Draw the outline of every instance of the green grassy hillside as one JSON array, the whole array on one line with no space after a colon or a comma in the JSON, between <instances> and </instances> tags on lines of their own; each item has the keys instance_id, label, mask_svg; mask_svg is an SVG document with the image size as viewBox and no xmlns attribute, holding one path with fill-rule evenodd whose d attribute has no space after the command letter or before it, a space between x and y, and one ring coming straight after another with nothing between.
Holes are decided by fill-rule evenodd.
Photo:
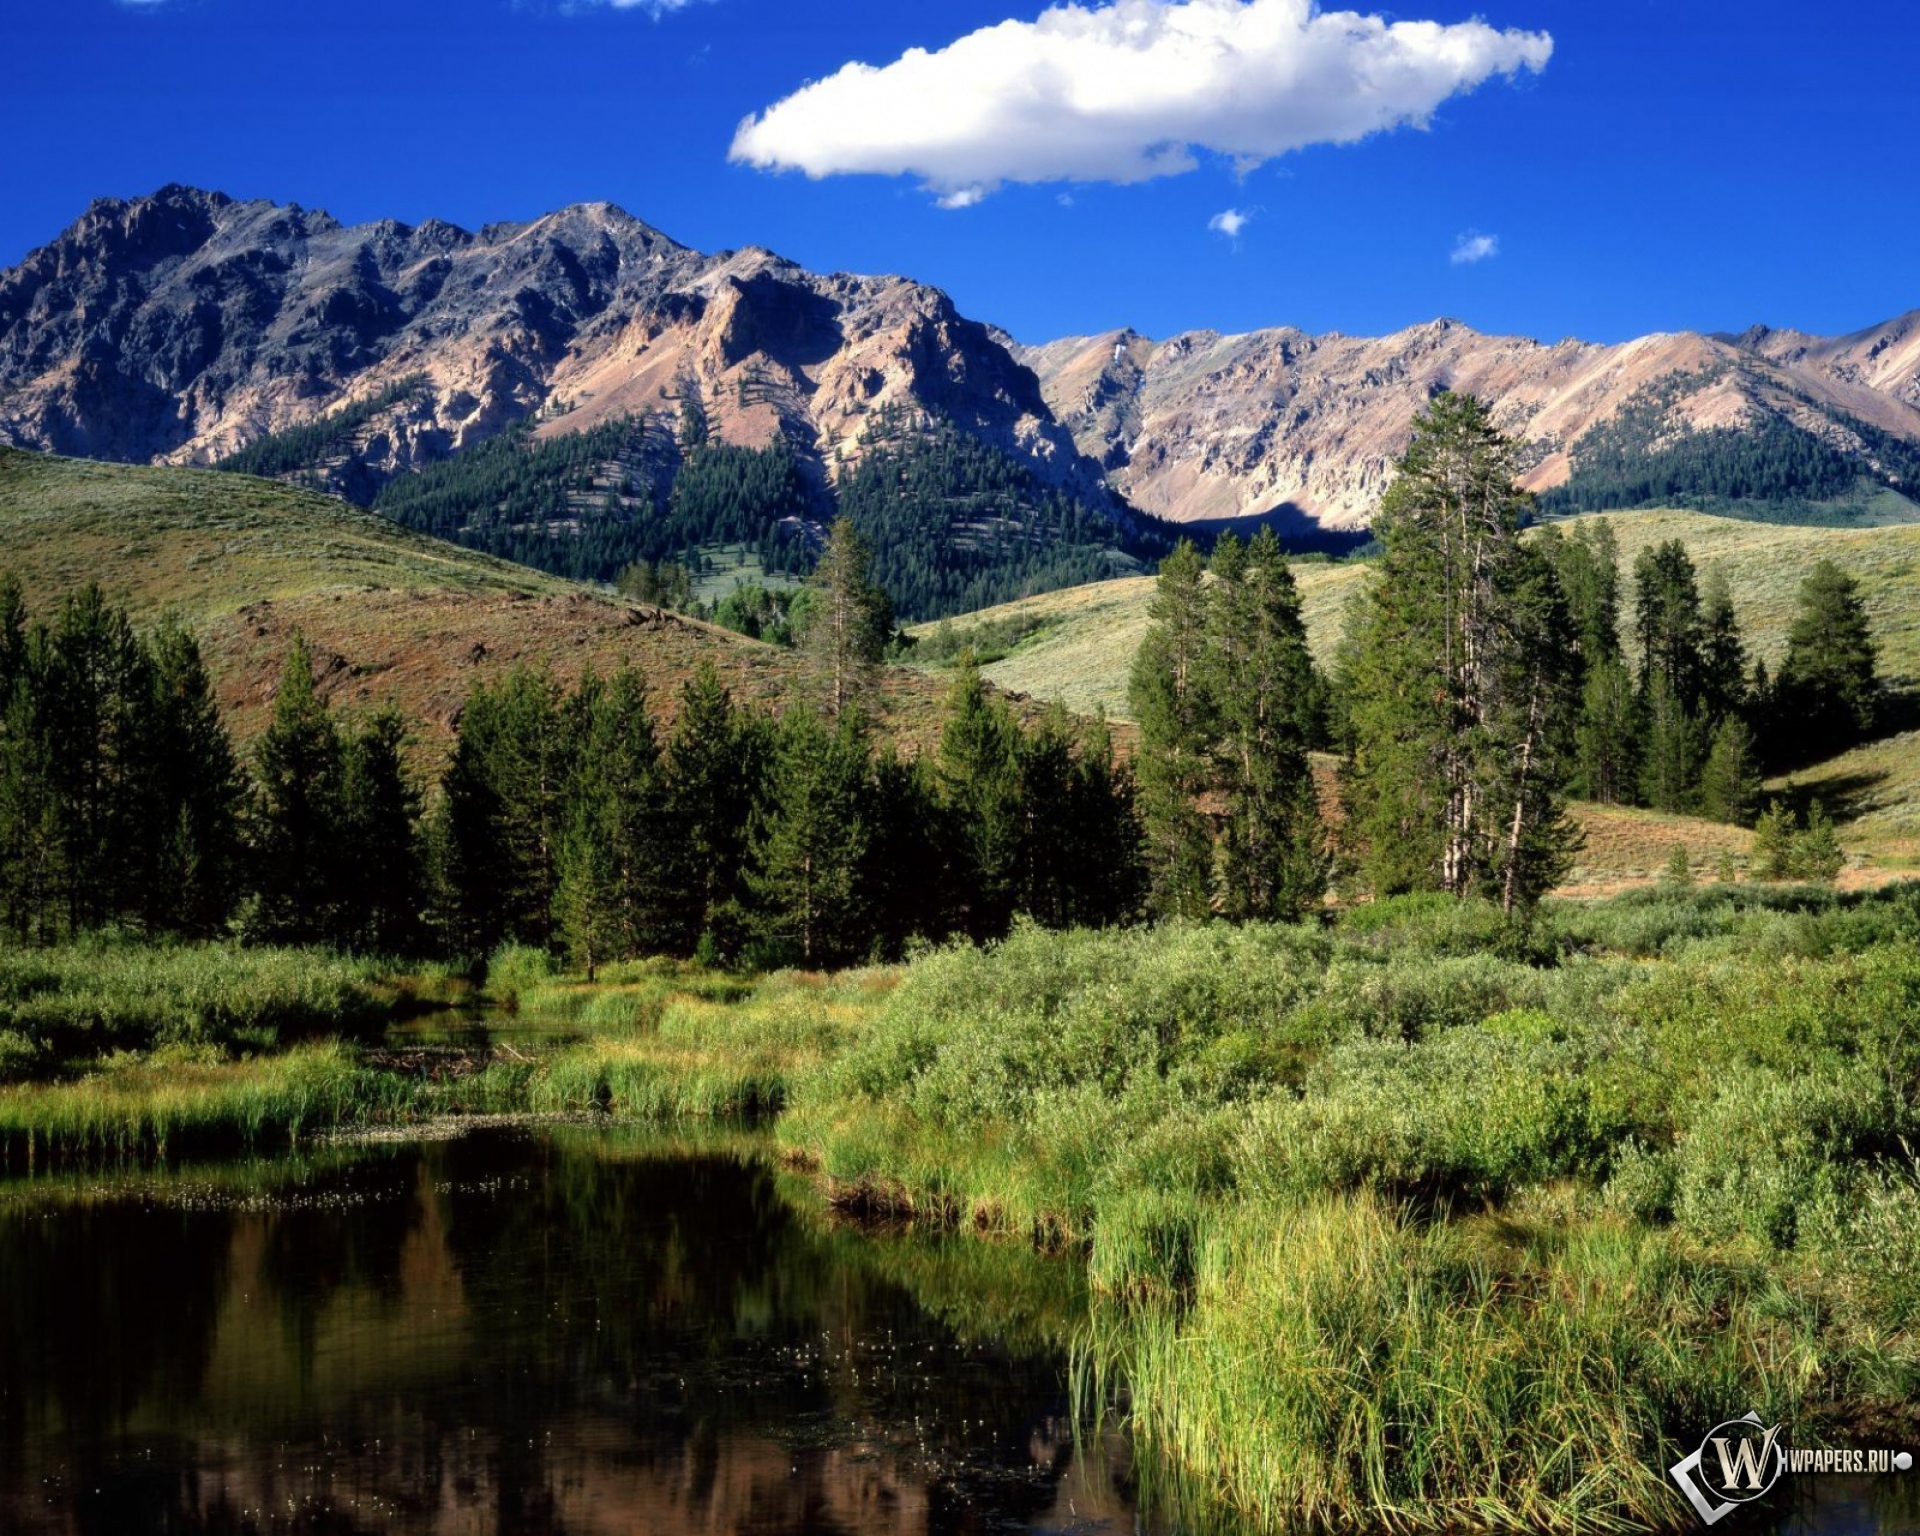
<instances>
[{"instance_id":1,"label":"green grassy hillside","mask_svg":"<svg viewBox=\"0 0 1920 1536\"><path fill-rule=\"evenodd\" d=\"M1749 644L1772 665L1782 654L1800 579L1816 560L1829 557L1859 579L1882 650L1882 674L1898 688L1920 687L1920 526L1844 529L1772 525L1673 510L1597 514L1558 525L1604 520L1614 526L1625 571L1647 545L1679 538L1702 571L1716 563L1725 567ZM986 668L987 677L1006 688L1125 718L1127 670L1144 629L1153 581L1140 578L1102 583L1020 600L951 621L960 636L987 622L1033 626L1033 632L1010 654ZM1337 641L1345 606L1366 576L1365 566L1304 564L1296 568L1311 644L1323 662ZM933 634L931 624L915 632Z\"/></svg>"},{"instance_id":2,"label":"green grassy hillside","mask_svg":"<svg viewBox=\"0 0 1920 1536\"><path fill-rule=\"evenodd\" d=\"M445 745L472 682L518 663L549 664L566 678L590 665L607 672L624 659L641 667L664 703L702 659L712 659L740 698L772 702L791 694L800 679L793 655L676 614L613 600L591 589L419 534L341 502L268 481L235 474L106 464L0 449L0 565L21 577L34 612L48 614L63 595L94 580L141 620L175 612L199 634L229 719L244 738L263 724L290 635L302 631L313 649L323 692L339 707L397 704L418 726L429 757ZM930 731L941 686L935 679L902 671L886 682L887 712L895 729L913 739Z\"/></svg>"},{"instance_id":3,"label":"green grassy hillside","mask_svg":"<svg viewBox=\"0 0 1920 1536\"><path fill-rule=\"evenodd\" d=\"M1602 519L1613 525L1625 572L1647 545L1679 538L1702 571L1718 564L1726 571L1749 645L1772 666L1783 655L1799 582L1817 560L1831 558L1859 580L1881 648L1881 675L1902 691L1920 690L1920 526L1844 529L1772 525L1675 510L1596 514L1561 526ZM1125 720L1128 668L1146 626L1154 582L1138 577L1047 594L951 620L951 637L1025 635L983 671L991 681L1010 691ZM1843 822L1849 847L1861 861L1848 880L1911 867L1920 851L1920 734L1882 742L1798 776L1795 791L1820 796ZM1579 807L1589 844L1573 879L1576 890L1599 892L1654 878L1676 844L1687 848L1698 874L1711 878L1724 854L1743 862L1750 836L1740 829L1635 809ZM1346 608L1369 576L1365 565L1305 563L1296 568L1311 645L1324 664L1337 644ZM931 637L939 627L921 625L915 633Z\"/></svg>"}]
</instances>

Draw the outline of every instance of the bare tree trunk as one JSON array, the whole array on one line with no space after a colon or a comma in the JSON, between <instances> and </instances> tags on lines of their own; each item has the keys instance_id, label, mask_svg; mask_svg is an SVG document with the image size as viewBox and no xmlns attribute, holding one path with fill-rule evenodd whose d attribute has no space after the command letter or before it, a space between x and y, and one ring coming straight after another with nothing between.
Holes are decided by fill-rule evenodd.
<instances>
[{"instance_id":1,"label":"bare tree trunk","mask_svg":"<svg viewBox=\"0 0 1920 1536\"><path fill-rule=\"evenodd\" d=\"M1517 894L1520 845L1523 831L1527 787L1533 750L1537 736L1541 686L1540 667L1536 664L1532 674L1527 731L1522 744L1519 771L1516 783L1514 810L1508 839L1507 862L1503 885L1503 911L1510 913L1513 909Z\"/></svg>"}]
</instances>

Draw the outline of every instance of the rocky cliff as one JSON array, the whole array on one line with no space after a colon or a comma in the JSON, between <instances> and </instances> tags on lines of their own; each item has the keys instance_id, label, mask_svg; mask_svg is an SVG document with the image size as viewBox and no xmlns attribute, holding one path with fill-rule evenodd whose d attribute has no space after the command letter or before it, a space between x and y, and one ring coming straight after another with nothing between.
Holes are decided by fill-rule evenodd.
<instances>
[{"instance_id":1,"label":"rocky cliff","mask_svg":"<svg viewBox=\"0 0 1920 1536\"><path fill-rule=\"evenodd\" d=\"M528 416L552 434L696 399L721 437L756 446L783 432L820 467L856 454L875 413L936 411L1017 456L1049 481L1094 491L1101 478L1051 416L1033 376L986 327L960 316L943 292L899 278L812 274L761 249L703 256L607 203L571 207L533 222L466 231L443 223L344 226L325 213L171 186L146 199L97 202L64 234L0 277L0 438L20 446L133 462L209 463L254 440L386 393L402 397L356 432L358 456L388 475L443 456Z\"/></svg>"},{"instance_id":2,"label":"rocky cliff","mask_svg":"<svg viewBox=\"0 0 1920 1536\"><path fill-rule=\"evenodd\" d=\"M1734 338L1685 333L1649 336L1615 346L1491 336L1443 319L1378 339L1274 329L1233 336L1194 331L1156 342L1126 330L1016 350L1040 377L1046 401L1085 453L1104 465L1115 488L1141 509L1176 522L1242 516L1289 504L1330 528L1365 525L1424 401L1442 387L1471 391L1494 402L1500 424L1525 439L1528 488L1544 491L1566 483L1584 437L1654 390L1663 398L1663 432L1750 431L1773 419L1820 437L1873 471L1873 438L1861 425L1920 443L1920 312L1855 336L1833 340L1758 329Z\"/></svg>"},{"instance_id":3,"label":"rocky cliff","mask_svg":"<svg viewBox=\"0 0 1920 1536\"><path fill-rule=\"evenodd\" d=\"M1155 341L1128 330L1028 347L957 312L945 293L903 278L814 274L761 249L701 255L607 203L574 206L528 224L344 226L324 213L171 186L146 199L99 202L61 236L0 277L0 441L101 459L197 463L367 401L336 489L354 493L531 417L548 437L621 416L699 405L720 438L757 446L784 434L821 479L860 454L876 419L937 413L1014 455L1046 481L1104 501L1103 482L1140 509L1177 522L1229 518L1286 508L1333 529L1366 524L1423 402L1443 387L1476 391L1525 442L1528 485L1543 491L1567 482L1593 433L1638 405L1630 442L1611 434L1609 464L1715 429L1755 436L1787 426L1816 440L1878 485L1913 492L1910 447L1920 443L1920 312L1842 339L1758 328L1737 336L1655 335L1613 346L1489 336L1444 319L1376 339L1275 329L1233 336L1197 331Z\"/></svg>"}]
</instances>

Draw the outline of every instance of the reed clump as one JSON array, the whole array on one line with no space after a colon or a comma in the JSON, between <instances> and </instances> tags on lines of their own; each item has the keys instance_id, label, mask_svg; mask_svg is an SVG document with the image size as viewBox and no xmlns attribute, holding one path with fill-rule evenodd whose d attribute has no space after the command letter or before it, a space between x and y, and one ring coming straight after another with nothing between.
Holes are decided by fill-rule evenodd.
<instances>
[{"instance_id":1,"label":"reed clump","mask_svg":"<svg viewBox=\"0 0 1920 1536\"><path fill-rule=\"evenodd\" d=\"M247 948L235 945L163 946L97 941L39 950L0 949L0 1082L59 1075L64 1069L118 1052L170 1047L204 1048L227 1053L264 1051L323 1036L365 1037L377 1031L392 1011L396 995L382 988L386 965L303 949Z\"/></svg>"},{"instance_id":2,"label":"reed clump","mask_svg":"<svg viewBox=\"0 0 1920 1536\"><path fill-rule=\"evenodd\" d=\"M0 1156L9 1170L82 1159L134 1159L286 1146L301 1136L406 1114L414 1105L415 1089L404 1079L366 1069L352 1048L332 1042L298 1046L278 1055L229 1062L204 1051L168 1047L143 1058L113 1057L83 1076L60 1083L0 1087Z\"/></svg>"}]
</instances>

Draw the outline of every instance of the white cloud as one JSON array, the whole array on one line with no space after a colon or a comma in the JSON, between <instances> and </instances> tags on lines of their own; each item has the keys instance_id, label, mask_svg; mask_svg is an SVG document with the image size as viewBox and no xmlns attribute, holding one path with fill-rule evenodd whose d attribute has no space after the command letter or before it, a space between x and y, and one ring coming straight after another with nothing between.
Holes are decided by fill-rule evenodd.
<instances>
[{"instance_id":1,"label":"white cloud","mask_svg":"<svg viewBox=\"0 0 1920 1536\"><path fill-rule=\"evenodd\" d=\"M1470 230L1458 236L1450 258L1451 262L1456 265L1474 264L1499 255L1499 240L1497 235L1489 235Z\"/></svg>"},{"instance_id":2,"label":"white cloud","mask_svg":"<svg viewBox=\"0 0 1920 1536\"><path fill-rule=\"evenodd\" d=\"M1010 20L972 33L935 52L915 48L883 68L853 62L740 123L730 158L761 169L797 169L815 178L842 173L915 174L941 198L989 192L1004 182L1088 181L1135 182L1192 170L1198 149L1225 155L1243 172L1307 144L1351 143L1400 126L1426 127L1442 102L1493 77L1543 69L1554 47L1547 34L1495 29L1477 20L1451 25L1318 10L1315 0L1116 0L1106 5L1059 4L1032 22Z\"/></svg>"},{"instance_id":3,"label":"white cloud","mask_svg":"<svg viewBox=\"0 0 1920 1536\"><path fill-rule=\"evenodd\" d=\"M1214 215L1208 222L1208 230L1226 235L1228 239L1236 242L1242 232L1253 217L1253 213L1231 208Z\"/></svg>"}]
</instances>

